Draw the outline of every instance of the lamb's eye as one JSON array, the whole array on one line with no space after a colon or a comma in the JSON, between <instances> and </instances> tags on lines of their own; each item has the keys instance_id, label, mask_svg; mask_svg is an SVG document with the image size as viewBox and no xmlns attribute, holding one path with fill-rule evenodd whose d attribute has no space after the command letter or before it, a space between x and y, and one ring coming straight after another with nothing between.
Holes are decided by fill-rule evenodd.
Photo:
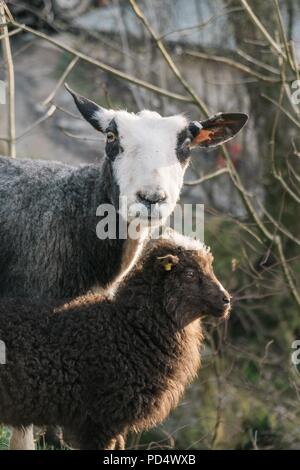
<instances>
[{"instance_id":1,"label":"lamb's eye","mask_svg":"<svg viewBox=\"0 0 300 470\"><path fill-rule=\"evenodd\" d=\"M107 133L107 142L110 143L114 142L116 140L116 136L114 132L110 131L108 132Z\"/></svg>"},{"instance_id":2,"label":"lamb's eye","mask_svg":"<svg viewBox=\"0 0 300 470\"><path fill-rule=\"evenodd\" d=\"M191 269L187 269L184 273L184 274L187 279L192 279L196 277L196 273L195 271Z\"/></svg>"}]
</instances>

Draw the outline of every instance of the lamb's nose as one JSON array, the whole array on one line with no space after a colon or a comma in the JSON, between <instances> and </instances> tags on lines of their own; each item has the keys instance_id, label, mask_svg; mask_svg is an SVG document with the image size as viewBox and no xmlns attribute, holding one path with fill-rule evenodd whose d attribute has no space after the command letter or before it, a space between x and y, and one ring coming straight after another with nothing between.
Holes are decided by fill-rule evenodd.
<instances>
[{"instance_id":1,"label":"lamb's nose","mask_svg":"<svg viewBox=\"0 0 300 470\"><path fill-rule=\"evenodd\" d=\"M229 305L230 303L230 297L228 295L224 295L222 299L225 305Z\"/></svg>"},{"instance_id":2,"label":"lamb's nose","mask_svg":"<svg viewBox=\"0 0 300 470\"><path fill-rule=\"evenodd\" d=\"M140 191L137 192L137 197L139 201L147 205L151 204L160 203L166 200L166 194L163 190L159 190L154 192Z\"/></svg>"}]
</instances>

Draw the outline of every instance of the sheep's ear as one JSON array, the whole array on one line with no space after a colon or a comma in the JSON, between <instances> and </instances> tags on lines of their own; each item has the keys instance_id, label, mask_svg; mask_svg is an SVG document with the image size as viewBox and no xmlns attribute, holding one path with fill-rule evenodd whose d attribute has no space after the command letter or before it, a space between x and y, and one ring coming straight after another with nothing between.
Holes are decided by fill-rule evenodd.
<instances>
[{"instance_id":1,"label":"sheep's ear","mask_svg":"<svg viewBox=\"0 0 300 470\"><path fill-rule=\"evenodd\" d=\"M220 113L204 121L194 121L189 124L189 130L192 135L191 147L214 147L222 144L233 138L244 126L248 119L248 115L241 113Z\"/></svg>"},{"instance_id":2,"label":"sheep's ear","mask_svg":"<svg viewBox=\"0 0 300 470\"><path fill-rule=\"evenodd\" d=\"M170 271L179 263L179 259L178 257L171 254L169 254L161 257L157 257L157 263L160 269L162 269L165 271Z\"/></svg>"},{"instance_id":3,"label":"sheep's ear","mask_svg":"<svg viewBox=\"0 0 300 470\"><path fill-rule=\"evenodd\" d=\"M98 105L94 102L80 95L75 92L65 82L65 87L72 96L77 107L82 116L97 130L101 132L104 132L114 115L114 111L103 108Z\"/></svg>"}]
</instances>

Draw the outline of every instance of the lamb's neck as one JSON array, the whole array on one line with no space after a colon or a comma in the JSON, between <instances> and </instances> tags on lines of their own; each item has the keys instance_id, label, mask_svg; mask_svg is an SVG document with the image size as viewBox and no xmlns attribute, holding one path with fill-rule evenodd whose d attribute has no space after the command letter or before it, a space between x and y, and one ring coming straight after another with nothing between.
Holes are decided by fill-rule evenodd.
<instances>
[{"instance_id":1,"label":"lamb's neck","mask_svg":"<svg viewBox=\"0 0 300 470\"><path fill-rule=\"evenodd\" d=\"M179 329L175 322L175 318L167 312L164 303L164 286L162 282L154 276L150 279L145 278L142 270L129 275L124 281L123 285L118 290L115 299L116 305L119 305L119 310L124 318L126 324L131 325L135 331L141 330L152 337L156 336L161 336L161 331L168 331L169 335L177 336Z\"/></svg>"},{"instance_id":2,"label":"lamb's neck","mask_svg":"<svg viewBox=\"0 0 300 470\"><path fill-rule=\"evenodd\" d=\"M182 338L187 338L187 334L190 330L201 331L200 323L198 320L183 327L179 325L175 314L176 306L173 306L172 311L168 311L166 307L164 283L158 277L154 275L149 278L144 276L143 269L139 267L125 279L116 294L114 301L120 316L119 321L124 321L124 328L127 324L133 330L133 334L141 334L153 339L157 344L161 343L164 347L170 348L170 344L175 348L177 343L182 344Z\"/></svg>"}]
</instances>

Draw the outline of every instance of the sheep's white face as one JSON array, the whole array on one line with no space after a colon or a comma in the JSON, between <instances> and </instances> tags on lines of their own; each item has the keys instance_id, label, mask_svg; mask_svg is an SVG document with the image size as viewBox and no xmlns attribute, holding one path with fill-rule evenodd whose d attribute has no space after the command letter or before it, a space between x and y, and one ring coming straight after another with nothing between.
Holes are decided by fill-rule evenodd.
<instances>
[{"instance_id":1,"label":"sheep's white face","mask_svg":"<svg viewBox=\"0 0 300 470\"><path fill-rule=\"evenodd\" d=\"M197 122L188 122L184 116L178 115L164 118L155 112L145 110L136 114L125 111L106 110L95 103L75 93L67 87L72 95L79 110L86 120L98 130L106 135L106 155L110 162L114 181L117 186L120 197L126 200L128 220L138 217L156 224L164 221L173 211L179 196L183 183L184 174L189 162L191 148L198 146L203 147L211 147L222 144L233 137L243 126L247 120L247 116L239 113L219 114L205 121Z\"/></svg>"},{"instance_id":2,"label":"sheep's white face","mask_svg":"<svg viewBox=\"0 0 300 470\"><path fill-rule=\"evenodd\" d=\"M107 134L106 152L107 156L111 161L115 180L119 188L120 196L126 198L129 220L138 216L143 219L151 217L151 221L154 223L169 216L173 211L179 196L183 181L184 173L188 164L188 159L180 161L178 157L178 137L183 130L187 128L188 123L184 117L180 115L164 118L155 112L146 111L136 114L131 114L124 111L117 111L105 130Z\"/></svg>"}]
</instances>

